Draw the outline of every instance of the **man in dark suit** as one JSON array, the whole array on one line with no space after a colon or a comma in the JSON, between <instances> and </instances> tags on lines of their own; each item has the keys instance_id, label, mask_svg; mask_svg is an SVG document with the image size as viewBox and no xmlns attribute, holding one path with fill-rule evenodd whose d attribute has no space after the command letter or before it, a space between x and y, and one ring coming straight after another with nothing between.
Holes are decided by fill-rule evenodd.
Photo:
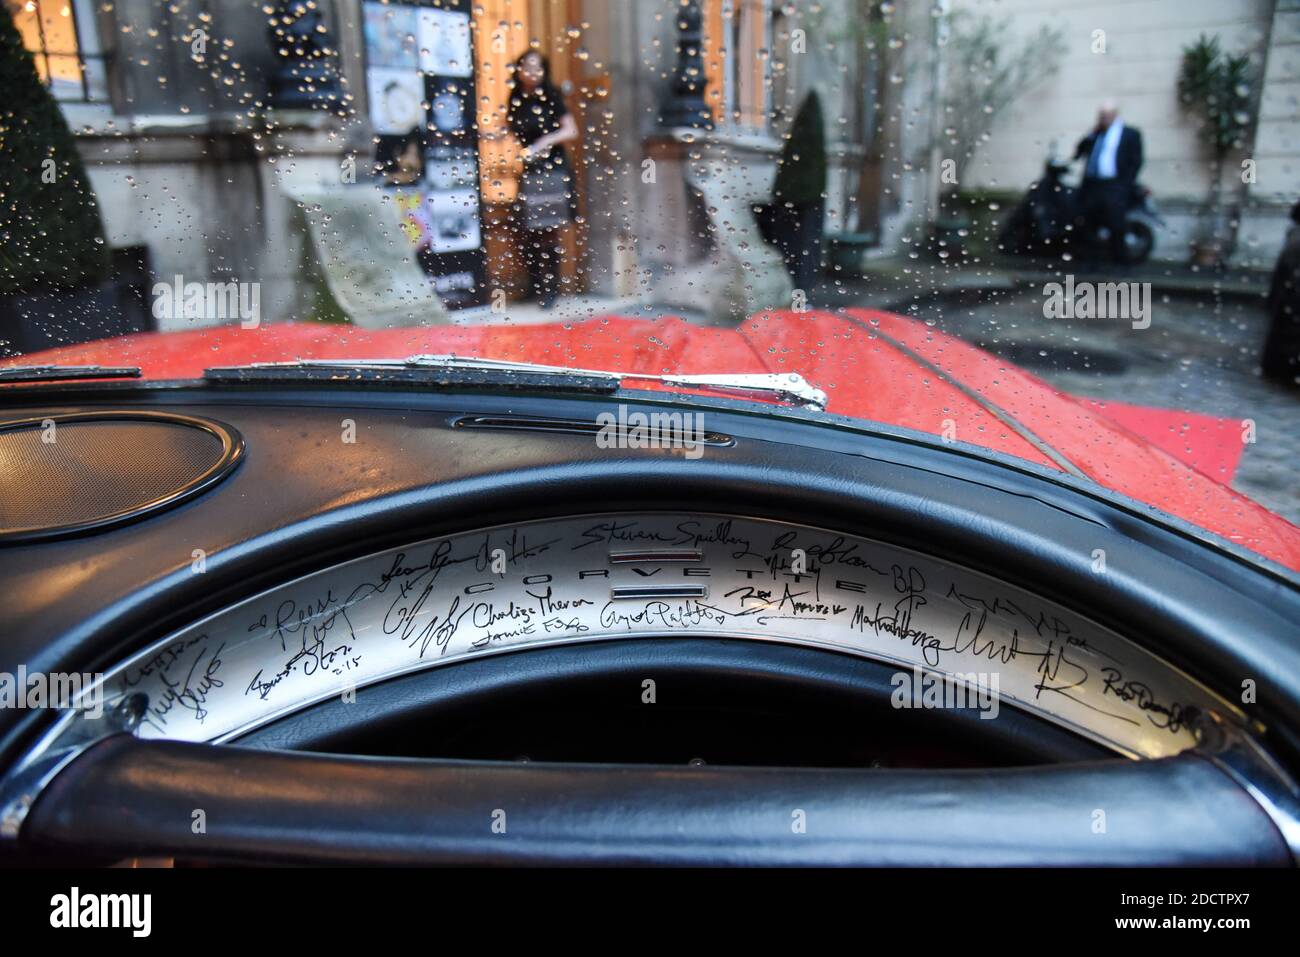
<instances>
[{"instance_id":1,"label":"man in dark suit","mask_svg":"<svg viewBox=\"0 0 1300 957\"><path fill-rule=\"evenodd\" d=\"M1273 274L1268 302L1271 319L1270 327L1264 344L1261 365L1265 377L1286 385L1300 387L1300 202L1296 202L1291 211L1293 225L1290 229Z\"/></svg>"},{"instance_id":2,"label":"man in dark suit","mask_svg":"<svg viewBox=\"0 0 1300 957\"><path fill-rule=\"evenodd\" d=\"M1107 102L1099 109L1096 128L1080 141L1074 158L1086 160L1080 197L1082 210L1088 229L1103 225L1109 230L1109 252L1114 264L1123 265L1127 262L1124 239L1126 213L1136 186L1137 177L1143 162L1143 147L1141 134L1138 130L1123 123L1114 103Z\"/></svg>"}]
</instances>

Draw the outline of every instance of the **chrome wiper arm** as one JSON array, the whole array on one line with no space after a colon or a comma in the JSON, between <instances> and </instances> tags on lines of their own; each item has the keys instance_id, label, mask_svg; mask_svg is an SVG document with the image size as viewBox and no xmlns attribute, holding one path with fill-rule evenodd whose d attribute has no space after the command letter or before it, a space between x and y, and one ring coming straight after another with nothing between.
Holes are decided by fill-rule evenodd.
<instances>
[{"instance_id":1,"label":"chrome wiper arm","mask_svg":"<svg viewBox=\"0 0 1300 957\"><path fill-rule=\"evenodd\" d=\"M824 412L829 400L824 391L815 387L798 373L739 373L732 374L665 375L659 376L633 376L637 378L651 378L670 384L683 385L735 392L761 394L774 394L789 401L800 403L806 408Z\"/></svg>"},{"instance_id":2,"label":"chrome wiper arm","mask_svg":"<svg viewBox=\"0 0 1300 957\"><path fill-rule=\"evenodd\" d=\"M754 395L773 395L818 411L824 411L828 402L825 392L813 386L797 373L757 373L666 375L574 368L519 361L435 354L422 354L399 359L315 359L273 363L255 363L234 369L212 369L210 373L236 371L240 369L259 370L368 370L434 369L514 372L545 376L601 380L619 386L626 380L658 381L667 384Z\"/></svg>"},{"instance_id":3,"label":"chrome wiper arm","mask_svg":"<svg viewBox=\"0 0 1300 957\"><path fill-rule=\"evenodd\" d=\"M662 382L666 384L754 394L773 394L820 411L824 410L828 402L826 394L809 383L799 373L723 373L670 375L569 368L518 361L487 359L446 355L416 355L397 362L409 365L452 365L470 368L485 368L608 378L621 381L629 379Z\"/></svg>"},{"instance_id":4,"label":"chrome wiper arm","mask_svg":"<svg viewBox=\"0 0 1300 957\"><path fill-rule=\"evenodd\" d=\"M0 382L25 382L112 378L141 378L141 369L137 367L108 367L92 365L75 366L71 365L31 365L0 368Z\"/></svg>"}]
</instances>

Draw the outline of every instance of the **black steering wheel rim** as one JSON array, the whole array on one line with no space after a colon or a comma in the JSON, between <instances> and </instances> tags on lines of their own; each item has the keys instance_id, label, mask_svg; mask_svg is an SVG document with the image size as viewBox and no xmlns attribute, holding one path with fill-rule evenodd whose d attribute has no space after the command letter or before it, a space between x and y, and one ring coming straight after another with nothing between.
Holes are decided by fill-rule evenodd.
<instances>
[{"instance_id":1,"label":"black steering wheel rim","mask_svg":"<svg viewBox=\"0 0 1300 957\"><path fill-rule=\"evenodd\" d=\"M704 677L730 672L822 694L886 695L890 666L841 654L764 642L680 638L633 640L515 652L405 676L359 691L356 702L317 704L224 745L145 741L124 733L99 740L62 768L29 811L21 840L33 852L77 850L109 858L138 855L310 863L501 864L589 864L1127 865L1287 865L1293 862L1284 836L1243 782L1208 749L1146 762L1102 757L1100 747L1028 714L995 723L998 734L1066 763L990 770L907 770L578 764L388 758L309 754L288 747L332 747L362 724L380 728L394 720L436 720L448 705L545 687L561 692L567 680L632 680L650 670L671 683L689 672ZM938 718L953 728L980 720L974 715L947 711ZM191 826L201 810L205 827Z\"/></svg>"}]
</instances>

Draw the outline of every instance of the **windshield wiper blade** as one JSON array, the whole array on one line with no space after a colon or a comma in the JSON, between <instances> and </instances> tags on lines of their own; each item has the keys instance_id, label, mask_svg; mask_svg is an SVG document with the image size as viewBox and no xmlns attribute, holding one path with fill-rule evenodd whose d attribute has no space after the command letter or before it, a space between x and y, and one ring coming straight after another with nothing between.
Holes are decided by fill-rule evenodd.
<instances>
[{"instance_id":1,"label":"windshield wiper blade","mask_svg":"<svg viewBox=\"0 0 1300 957\"><path fill-rule=\"evenodd\" d=\"M67 365L31 365L29 366L14 366L0 368L0 382L26 382L113 378L140 378L142 373L140 367L110 367L90 365L79 366Z\"/></svg>"},{"instance_id":2,"label":"windshield wiper blade","mask_svg":"<svg viewBox=\"0 0 1300 957\"><path fill-rule=\"evenodd\" d=\"M570 387L579 382L604 383L610 392L628 380L655 381L670 385L752 395L772 396L823 412L828 402L826 394L813 386L797 373L759 373L662 375L574 368L508 360L425 354L399 359L313 359L208 369L204 377L221 380L278 377L284 374L323 372L328 374L377 372L385 373L433 370L442 373L457 372L490 374L488 381L529 385L550 382Z\"/></svg>"},{"instance_id":3,"label":"windshield wiper blade","mask_svg":"<svg viewBox=\"0 0 1300 957\"><path fill-rule=\"evenodd\" d=\"M581 371L524 364L509 367L458 359L447 363L421 361L423 356L409 359L382 359L302 360L260 363L206 369L203 377L210 382L243 384L254 382L302 382L339 387L360 382L381 385L426 385L485 387L514 390L551 389L573 392L613 393L618 387L618 379L604 374L585 374Z\"/></svg>"}]
</instances>

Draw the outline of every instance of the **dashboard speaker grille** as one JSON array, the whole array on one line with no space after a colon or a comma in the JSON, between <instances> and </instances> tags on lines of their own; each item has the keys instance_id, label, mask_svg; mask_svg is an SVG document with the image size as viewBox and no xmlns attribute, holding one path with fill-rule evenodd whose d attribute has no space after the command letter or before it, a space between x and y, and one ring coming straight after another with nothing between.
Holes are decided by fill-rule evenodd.
<instances>
[{"instance_id":1,"label":"dashboard speaker grille","mask_svg":"<svg viewBox=\"0 0 1300 957\"><path fill-rule=\"evenodd\" d=\"M176 504L202 491L228 473L242 454L243 442L231 427L211 420L167 413L122 411L53 415L0 423L0 542L56 537L107 528Z\"/></svg>"}]
</instances>

